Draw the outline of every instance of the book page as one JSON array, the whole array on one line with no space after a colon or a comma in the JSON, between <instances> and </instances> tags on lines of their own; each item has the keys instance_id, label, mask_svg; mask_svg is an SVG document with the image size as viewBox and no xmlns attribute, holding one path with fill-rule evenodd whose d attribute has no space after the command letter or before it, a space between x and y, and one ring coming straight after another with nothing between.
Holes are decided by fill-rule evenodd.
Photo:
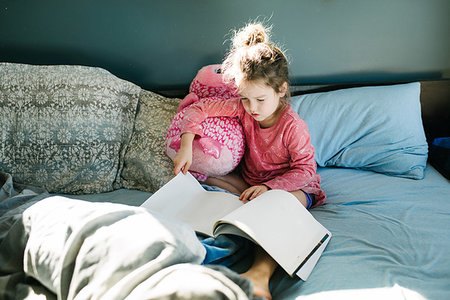
<instances>
[{"instance_id":1,"label":"book page","mask_svg":"<svg viewBox=\"0 0 450 300\"><path fill-rule=\"evenodd\" d=\"M212 236L212 231L214 223L226 214L243 205L236 195L223 192L206 191L194 177L189 172L185 175L181 172L146 200L141 206L153 211L155 211L167 216L175 218L190 225L196 231Z\"/></svg>"},{"instance_id":2,"label":"book page","mask_svg":"<svg viewBox=\"0 0 450 300\"><path fill-rule=\"evenodd\" d=\"M295 196L288 192L280 190L269 190L261 195L225 216L220 221L215 224L215 234L220 234L229 233L236 234L236 229L231 229L228 231L229 226L223 225L227 223L232 224L248 235L270 254L285 271L292 276L303 261L327 234L331 235L327 229L320 224L298 200Z\"/></svg>"}]
</instances>

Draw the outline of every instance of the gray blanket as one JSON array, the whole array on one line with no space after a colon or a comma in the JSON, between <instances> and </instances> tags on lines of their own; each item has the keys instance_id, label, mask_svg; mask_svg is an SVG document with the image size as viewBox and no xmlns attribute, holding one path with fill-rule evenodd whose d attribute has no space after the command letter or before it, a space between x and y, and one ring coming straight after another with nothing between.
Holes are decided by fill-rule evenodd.
<instances>
[{"instance_id":1,"label":"gray blanket","mask_svg":"<svg viewBox=\"0 0 450 300\"><path fill-rule=\"evenodd\" d=\"M2 186L0 193L0 299L33 299L37 296L47 299L225 299L250 299L252 294L252 287L250 282L224 267L200 265L206 252L191 228L181 223L150 212L142 208L110 203L94 203L57 196L51 196L42 189L13 185L11 176L0 172L0 182Z\"/></svg>"}]
</instances>

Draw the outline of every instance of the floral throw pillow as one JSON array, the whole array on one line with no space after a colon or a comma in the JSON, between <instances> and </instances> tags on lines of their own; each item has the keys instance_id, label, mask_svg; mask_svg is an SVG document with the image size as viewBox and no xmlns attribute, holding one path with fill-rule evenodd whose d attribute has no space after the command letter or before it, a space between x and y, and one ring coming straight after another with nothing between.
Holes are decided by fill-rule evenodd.
<instances>
[{"instance_id":1,"label":"floral throw pillow","mask_svg":"<svg viewBox=\"0 0 450 300\"><path fill-rule=\"evenodd\" d=\"M144 190L154 193L173 177L173 164L169 157L167 157L164 151L164 145L166 133L171 122L177 111L178 104L182 99L174 98L168 98L149 91L144 90L142 91L135 123L135 129L127 151L125 155L124 166L122 173L122 183L124 188Z\"/></svg>"},{"instance_id":2,"label":"floral throw pillow","mask_svg":"<svg viewBox=\"0 0 450 300\"><path fill-rule=\"evenodd\" d=\"M0 63L0 116L2 127L0 138L0 170L11 174L15 182L24 184L45 187L49 192L73 194L94 193L110 191L120 186L119 177L123 163L123 156L132 133L135 114L141 88L129 82L118 78L107 71L99 68L78 66L41 66L7 63Z\"/></svg>"}]
</instances>

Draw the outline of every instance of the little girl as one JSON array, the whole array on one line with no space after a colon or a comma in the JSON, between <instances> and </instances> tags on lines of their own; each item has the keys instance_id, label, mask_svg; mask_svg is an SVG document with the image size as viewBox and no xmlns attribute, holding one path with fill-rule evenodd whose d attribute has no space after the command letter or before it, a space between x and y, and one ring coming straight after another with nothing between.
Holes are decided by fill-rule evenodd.
<instances>
[{"instance_id":1,"label":"little girl","mask_svg":"<svg viewBox=\"0 0 450 300\"><path fill-rule=\"evenodd\" d=\"M246 202L271 189L282 189L290 192L307 208L325 203L325 195L320 186L320 177L316 172L315 152L310 140L310 136L307 126L285 99L289 97L288 74L288 62L282 51L268 40L267 31L261 24L249 24L235 34L231 50L221 66L225 82L233 82L237 86L240 98L223 101L203 101L190 106L182 123L181 147L174 158L174 173L187 172L192 162L192 142L195 137L202 134L201 123L208 117L220 116L239 117L243 127L247 146L243 159L241 174L234 173L215 178L209 177L204 184L217 186L240 195L240 200ZM277 264L265 251L257 247L254 264L247 272L241 275L253 280L255 296L262 296L270 299L269 282Z\"/></svg>"}]
</instances>

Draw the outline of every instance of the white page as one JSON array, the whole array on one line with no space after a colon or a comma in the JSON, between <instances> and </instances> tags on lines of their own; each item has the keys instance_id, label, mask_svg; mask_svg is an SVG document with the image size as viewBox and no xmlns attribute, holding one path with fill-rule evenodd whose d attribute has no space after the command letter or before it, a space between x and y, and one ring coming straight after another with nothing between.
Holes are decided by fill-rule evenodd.
<instances>
[{"instance_id":1,"label":"white page","mask_svg":"<svg viewBox=\"0 0 450 300\"><path fill-rule=\"evenodd\" d=\"M220 222L216 223L216 226L222 222L234 224L260 244L277 262L286 272L292 276L298 267L314 248L318 243L329 231L318 222L298 200L295 196L288 192L277 190L270 190L227 215Z\"/></svg>"},{"instance_id":2,"label":"white page","mask_svg":"<svg viewBox=\"0 0 450 300\"><path fill-rule=\"evenodd\" d=\"M215 222L229 212L243 205L237 196L227 193L222 192L206 191L194 177L188 172L185 176L181 172L145 201L141 206L153 211L158 212L166 216L173 217L188 224L195 230L212 236L212 229Z\"/></svg>"}]
</instances>

